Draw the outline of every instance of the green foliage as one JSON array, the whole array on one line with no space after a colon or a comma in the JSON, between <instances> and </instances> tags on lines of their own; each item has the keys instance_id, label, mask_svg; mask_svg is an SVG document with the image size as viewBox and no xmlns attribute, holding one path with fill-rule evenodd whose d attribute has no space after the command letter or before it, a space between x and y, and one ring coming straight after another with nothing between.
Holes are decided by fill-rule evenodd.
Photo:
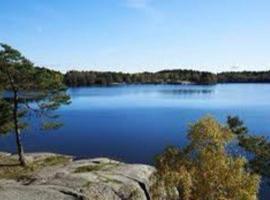
<instances>
[{"instance_id":1,"label":"green foliage","mask_svg":"<svg viewBox=\"0 0 270 200\"><path fill-rule=\"evenodd\" d=\"M170 199L193 200L199 199L204 200L253 200L257 199L257 194L261 177L246 170L245 166L247 162L243 157L234 157L229 155L226 151L226 145L228 145L233 138L233 133L227 128L219 123L211 117L205 117L190 127L188 134L189 143L186 147L182 149L175 147L171 147L169 148L157 158L156 165L157 170L156 175L157 179L152 188L153 196L154 199ZM162 195L162 188L165 188L165 190Z\"/></svg>"},{"instance_id":2,"label":"green foliage","mask_svg":"<svg viewBox=\"0 0 270 200\"><path fill-rule=\"evenodd\" d=\"M45 130L51 130L60 128L63 124L58 122L44 122L42 126L42 130L43 130L47 131Z\"/></svg>"},{"instance_id":3,"label":"green foliage","mask_svg":"<svg viewBox=\"0 0 270 200\"><path fill-rule=\"evenodd\" d=\"M65 74L65 81L67 85L72 87L83 86L102 85L127 84L164 84L162 83L171 84L177 84L187 82L198 84L210 84L223 83L238 82L242 83L249 82L265 82L270 83L270 71L254 72L225 72L216 74L208 72L203 72L191 70L164 70L157 72L153 73L149 72L135 73L107 72L85 71L70 71Z\"/></svg>"},{"instance_id":4,"label":"green foliage","mask_svg":"<svg viewBox=\"0 0 270 200\"><path fill-rule=\"evenodd\" d=\"M248 82L257 83L269 83L270 81L270 71L257 71L259 72L253 71L245 71L241 72L225 72L217 74L218 82L221 83L250 83Z\"/></svg>"},{"instance_id":5,"label":"green foliage","mask_svg":"<svg viewBox=\"0 0 270 200\"><path fill-rule=\"evenodd\" d=\"M45 68L36 67L20 53L20 52L5 44L1 44L2 50L0 50L0 83L2 90L6 91L8 95L3 94L0 103L1 110L0 115L0 132L4 133L13 131L14 127L11 122L15 120L12 117L12 112L14 108L14 97L19 104L16 113L17 118L20 119L19 124L20 130L26 127L27 123L24 123L22 119L27 115L31 116L33 115L41 117L43 122L42 127L47 129L59 127L60 123L48 123L47 120L55 117L52 112L62 105L69 103L69 97L66 93L66 89L63 83L64 78L62 74Z\"/></svg>"},{"instance_id":6,"label":"green foliage","mask_svg":"<svg viewBox=\"0 0 270 200\"><path fill-rule=\"evenodd\" d=\"M248 130L246 126L244 125L243 121L241 121L238 117L234 116L235 117L229 116L228 116L227 120L227 124L228 124L231 131L238 136L240 136L246 134L247 134Z\"/></svg>"},{"instance_id":7,"label":"green foliage","mask_svg":"<svg viewBox=\"0 0 270 200\"><path fill-rule=\"evenodd\" d=\"M162 71L154 73L147 72L130 74L129 73L113 72L106 72L84 71L81 72L77 71L70 71L65 74L65 81L68 86L75 87L80 86L103 85L126 84L156 84L161 83L176 84L184 82L189 82L201 84L213 84L217 82L216 77L214 74L207 72L202 72L190 70L165 70L167 71Z\"/></svg>"},{"instance_id":8,"label":"green foliage","mask_svg":"<svg viewBox=\"0 0 270 200\"><path fill-rule=\"evenodd\" d=\"M266 177L270 178L270 144L269 140L265 137L259 136L254 136L250 134L249 133L248 129L240 119L236 116L233 117L229 116L227 122L228 126L231 130L237 137L240 148L241 146L247 153L251 154L251 158L249 160L248 166L250 170L263 176Z\"/></svg>"},{"instance_id":9,"label":"green foliage","mask_svg":"<svg viewBox=\"0 0 270 200\"><path fill-rule=\"evenodd\" d=\"M5 44L0 44L1 49L0 50L0 89L4 91L5 93L1 95L0 104L0 133L14 132L16 137L16 144L20 163L23 167L27 165L22 144L20 135L22 129L26 128L28 125L26 121L26 115L31 116L34 114L40 118L43 125L40 127L47 129L54 129L59 127L60 123L49 121L47 119L55 119L56 114L51 113L62 105L69 103L69 97L66 93L66 89L63 83L63 76L58 72L43 68L36 67L20 53L20 52Z\"/></svg>"},{"instance_id":10,"label":"green foliage","mask_svg":"<svg viewBox=\"0 0 270 200\"><path fill-rule=\"evenodd\" d=\"M1 110L0 115L0 135L1 133L3 134L9 132L9 130L13 129L14 125L13 127L12 118L12 113L10 105L6 102L1 99L0 100L0 112Z\"/></svg>"}]
</instances>

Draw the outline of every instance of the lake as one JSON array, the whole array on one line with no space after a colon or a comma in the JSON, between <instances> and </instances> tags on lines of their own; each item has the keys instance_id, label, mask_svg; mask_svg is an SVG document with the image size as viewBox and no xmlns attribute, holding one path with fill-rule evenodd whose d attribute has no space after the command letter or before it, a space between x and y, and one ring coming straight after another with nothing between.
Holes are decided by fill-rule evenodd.
<instances>
[{"instance_id":1,"label":"lake","mask_svg":"<svg viewBox=\"0 0 270 200\"><path fill-rule=\"evenodd\" d=\"M26 130L27 133L23 135L23 140L26 152L35 151L45 151L63 153L73 155L80 157L93 157L104 156L132 163L148 163L152 164L154 156L163 150L167 145L184 145L186 141L186 134L189 124L208 114L214 116L221 122L225 122L228 115L238 115L246 124L252 133L266 136L270 136L270 85L266 84L220 84L212 86L182 85L139 85L104 87L78 88L72 88L68 91L72 98L72 104L64 107L59 110L60 118L64 125L61 129L55 131L43 132L36 127L30 130ZM0 137L0 151L15 151L14 135Z\"/></svg>"}]
</instances>

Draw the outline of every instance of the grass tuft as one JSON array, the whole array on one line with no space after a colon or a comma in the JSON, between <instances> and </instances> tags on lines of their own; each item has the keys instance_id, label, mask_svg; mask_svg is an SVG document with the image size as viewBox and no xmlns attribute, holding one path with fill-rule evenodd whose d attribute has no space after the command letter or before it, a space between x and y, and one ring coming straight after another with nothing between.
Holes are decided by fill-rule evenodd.
<instances>
[{"instance_id":1,"label":"grass tuft","mask_svg":"<svg viewBox=\"0 0 270 200\"><path fill-rule=\"evenodd\" d=\"M15 179L17 180L24 179L27 177L32 177L30 176L34 174L33 173L38 171L44 168L44 167L60 165L66 164L70 159L70 158L62 156L53 156L42 159L37 160L30 163L25 167L22 167L16 159L6 156L0 156L0 179Z\"/></svg>"},{"instance_id":2,"label":"grass tuft","mask_svg":"<svg viewBox=\"0 0 270 200\"><path fill-rule=\"evenodd\" d=\"M116 163L102 163L94 165L89 165L81 166L77 168L76 169L74 172L75 173L85 173L95 171L104 170L109 169L113 167L118 166L118 164Z\"/></svg>"}]
</instances>

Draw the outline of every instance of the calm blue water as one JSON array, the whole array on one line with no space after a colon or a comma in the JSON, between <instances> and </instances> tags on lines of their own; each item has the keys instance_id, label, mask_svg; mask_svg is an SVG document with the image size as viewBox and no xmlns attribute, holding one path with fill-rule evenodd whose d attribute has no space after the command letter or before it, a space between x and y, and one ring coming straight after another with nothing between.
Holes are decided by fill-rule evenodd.
<instances>
[{"instance_id":1,"label":"calm blue water","mask_svg":"<svg viewBox=\"0 0 270 200\"><path fill-rule=\"evenodd\" d=\"M58 130L43 133L36 128L29 130L24 134L23 139L26 151L48 151L69 154L81 157L87 157L106 156L129 162L133 162L152 163L154 156L161 151L168 145L172 144L177 145L184 145L186 141L185 134L189 124L208 114L213 115L223 123L228 115L239 115L245 122L251 131L255 134L270 136L270 85L266 84L224 84L226 85L206 86L157 85L147 85L104 87L80 88L68 89L72 99L72 104L59 110L61 121L64 122L64 127ZM14 139L14 135L3 137L0 138L0 150L5 151L15 151Z\"/></svg>"}]
</instances>

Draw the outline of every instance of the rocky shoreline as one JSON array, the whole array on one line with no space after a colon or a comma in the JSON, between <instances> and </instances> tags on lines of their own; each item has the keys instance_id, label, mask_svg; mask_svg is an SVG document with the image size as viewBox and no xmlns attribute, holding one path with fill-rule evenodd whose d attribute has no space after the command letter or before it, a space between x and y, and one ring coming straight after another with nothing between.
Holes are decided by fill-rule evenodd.
<instances>
[{"instance_id":1,"label":"rocky shoreline","mask_svg":"<svg viewBox=\"0 0 270 200\"><path fill-rule=\"evenodd\" d=\"M13 165L5 164L4 161L16 160L17 156L6 153L0 153L0 161L1 159L0 169L3 173L0 180L0 199L7 200L93 200L122 200L126 199L137 200L147 200L151 199L150 191L151 177L155 170L152 166L140 164L129 164L105 158L101 158L77 160L74 157L50 153L32 153L26 154L27 162L35 164L31 172L21 176L8 176L8 173L13 173L17 168L12 169ZM11 171L6 172L2 169L10 169Z\"/></svg>"}]
</instances>

